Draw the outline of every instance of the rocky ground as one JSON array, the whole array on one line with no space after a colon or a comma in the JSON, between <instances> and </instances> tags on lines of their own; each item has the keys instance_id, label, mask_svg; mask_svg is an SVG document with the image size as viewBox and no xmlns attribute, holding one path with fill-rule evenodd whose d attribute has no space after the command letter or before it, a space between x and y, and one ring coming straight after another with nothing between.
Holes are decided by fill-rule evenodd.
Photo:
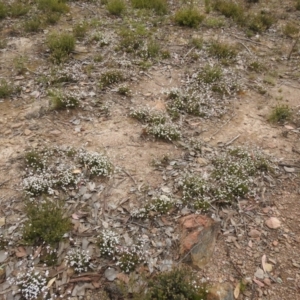
<instances>
[{"instance_id":1,"label":"rocky ground","mask_svg":"<svg viewBox=\"0 0 300 300\"><path fill-rule=\"evenodd\" d=\"M44 284L52 297L75 299L127 299L142 284L144 279L182 264L193 265L198 279L216 288L229 289L226 299L298 299L300 288L300 234L299 172L300 168L299 117L299 47L297 41L299 12L292 1L281 2L274 0L264 3L244 4L248 12L272 14L275 21L266 30L251 33L231 19L214 10L208 12L203 1L194 3L206 18L195 28L178 26L173 15L185 4L170 0L166 15L157 15L154 11L133 9L125 0L127 9L121 16L112 15L101 1L74 1L66 3L70 9L62 14L55 25L44 25L36 32L27 32L25 23L36 15L45 16L34 2L21 2L31 8L25 15L16 17L11 14L0 20L0 78L14 88L12 93L1 96L2 80L0 87L0 198L1 202L0 225L1 299L38 299L20 294L18 274L35 270L48 275ZM24 230L28 217L24 204L30 198L33 203L41 203L46 196L52 201L63 200L63 213L73 224L60 242L50 247L56 253L54 266L46 266L42 260L48 245L40 242L30 245L24 241ZM230 185L223 176L216 177L215 170L228 168L225 163L217 164L218 158L226 161L235 159L238 165L245 157L247 166L263 158L268 167L249 172L244 182L250 190L246 193L228 198L213 191ZM52 32L76 33L76 25L87 27L84 34L76 38L75 48L60 65L55 62L47 40ZM72 95L80 102L78 107L55 110L49 90ZM204 179L207 187L188 198L187 176ZM224 59L213 53L211 45L218 42L233 46L235 54ZM268 121L275 108L287 106L291 115L279 123ZM26 161L26 153L39 153L45 161L44 173ZM70 264L74 249L87 257L88 264L80 271ZM124 45L124 31L139 33L133 37L140 45L131 53ZM215 81L203 84L205 69L219 67L223 74ZM49 179L36 193L28 182L32 176L43 176ZM95 174L89 162L91 152L105 163ZM158 131L153 115L165 119L170 131ZM122 79L103 84L106 75L110 72L120 72ZM107 255L104 241L109 236L115 257ZM230 151L239 147L248 154L231 156ZM288 35L286 25L295 23L297 31ZM186 94L199 105L183 100ZM127 296L119 289L122 284L127 287ZM157 53L150 47L154 42L159 49ZM200 238L201 249L194 251ZM204 234L190 236L195 230ZM184 217L194 221L186 225ZM63 182L59 174L66 175Z\"/></svg>"}]
</instances>

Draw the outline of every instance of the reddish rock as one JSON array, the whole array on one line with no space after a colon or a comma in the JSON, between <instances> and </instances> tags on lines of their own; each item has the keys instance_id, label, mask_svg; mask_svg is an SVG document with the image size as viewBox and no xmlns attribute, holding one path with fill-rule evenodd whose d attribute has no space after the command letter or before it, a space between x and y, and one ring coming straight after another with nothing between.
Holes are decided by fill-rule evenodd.
<instances>
[{"instance_id":1,"label":"reddish rock","mask_svg":"<svg viewBox=\"0 0 300 300\"><path fill-rule=\"evenodd\" d=\"M180 219L180 254L183 256L187 256L187 260L191 260L194 266L196 266L199 268L203 268L209 261L213 254L214 248L216 242L216 238L219 231L219 224L212 219L203 215L199 215L193 214L184 217Z\"/></svg>"}]
</instances>

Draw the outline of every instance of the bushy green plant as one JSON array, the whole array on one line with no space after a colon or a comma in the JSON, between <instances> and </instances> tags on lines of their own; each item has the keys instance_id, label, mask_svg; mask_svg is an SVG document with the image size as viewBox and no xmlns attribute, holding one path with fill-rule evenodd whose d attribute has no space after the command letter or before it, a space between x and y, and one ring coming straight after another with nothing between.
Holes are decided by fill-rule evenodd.
<instances>
[{"instance_id":1,"label":"bushy green plant","mask_svg":"<svg viewBox=\"0 0 300 300\"><path fill-rule=\"evenodd\" d=\"M83 23L79 23L75 25L74 24L73 31L73 35L78 39L83 39L85 36L88 30L89 25L87 24L89 23L84 22Z\"/></svg>"},{"instance_id":2,"label":"bushy green plant","mask_svg":"<svg viewBox=\"0 0 300 300\"><path fill-rule=\"evenodd\" d=\"M132 5L134 8L141 9L148 9L156 11L154 12L160 15L166 14L168 9L167 1L165 0L150 0L152 1L146 0L131 0Z\"/></svg>"},{"instance_id":3,"label":"bushy green plant","mask_svg":"<svg viewBox=\"0 0 300 300\"><path fill-rule=\"evenodd\" d=\"M51 53L51 57L54 62L59 63L60 63L67 59L68 56L74 51L75 47L75 39L73 35L68 33L62 32L64 33L53 33L48 36L46 41L47 45L48 46Z\"/></svg>"},{"instance_id":4,"label":"bushy green plant","mask_svg":"<svg viewBox=\"0 0 300 300\"><path fill-rule=\"evenodd\" d=\"M299 33L299 28L296 24L292 22L288 22L283 28L283 32L286 36L291 37L292 37Z\"/></svg>"},{"instance_id":5,"label":"bushy green plant","mask_svg":"<svg viewBox=\"0 0 300 300\"><path fill-rule=\"evenodd\" d=\"M27 14L30 8L30 6L26 5L19 1L14 1L10 6L9 13L11 17L16 18Z\"/></svg>"},{"instance_id":6,"label":"bushy green plant","mask_svg":"<svg viewBox=\"0 0 300 300\"><path fill-rule=\"evenodd\" d=\"M194 27L198 27L199 24L204 20L205 16L201 14L197 8L195 7L186 7L179 10L175 13L174 19L177 24L181 26Z\"/></svg>"},{"instance_id":7,"label":"bushy green plant","mask_svg":"<svg viewBox=\"0 0 300 300\"><path fill-rule=\"evenodd\" d=\"M48 92L48 96L49 95L51 100L50 101L51 108L54 110L71 109L78 107L80 102L78 97L75 93L71 92L64 92L64 93L59 90L52 90Z\"/></svg>"},{"instance_id":8,"label":"bushy green plant","mask_svg":"<svg viewBox=\"0 0 300 300\"><path fill-rule=\"evenodd\" d=\"M122 29L120 32L120 39L119 48L124 51L128 53L137 53L137 51L141 49L145 43L144 42L148 33L143 30L134 30Z\"/></svg>"},{"instance_id":9,"label":"bushy green plant","mask_svg":"<svg viewBox=\"0 0 300 300\"><path fill-rule=\"evenodd\" d=\"M252 61L248 66L248 68L252 71L253 71L257 73L264 72L262 71L266 70L266 68L261 62L257 61Z\"/></svg>"},{"instance_id":10,"label":"bushy green plant","mask_svg":"<svg viewBox=\"0 0 300 300\"><path fill-rule=\"evenodd\" d=\"M54 0L37 0L38 8L43 11L47 13L52 12L60 13L64 13L69 11L69 6L64 2L66 1Z\"/></svg>"},{"instance_id":11,"label":"bushy green plant","mask_svg":"<svg viewBox=\"0 0 300 300\"><path fill-rule=\"evenodd\" d=\"M276 105L274 109L272 111L268 119L270 122L277 123L282 123L290 119L292 115L292 112L289 106L287 105L281 104L283 105Z\"/></svg>"},{"instance_id":12,"label":"bushy green plant","mask_svg":"<svg viewBox=\"0 0 300 300\"><path fill-rule=\"evenodd\" d=\"M29 244L38 245L44 243L51 245L55 245L57 243L62 240L64 234L71 230L71 223L69 218L64 216L65 212L63 208L62 203L56 203L51 200L45 197L40 203L27 200L25 210L27 218L24 224L23 233L23 238L25 242Z\"/></svg>"},{"instance_id":13,"label":"bushy green plant","mask_svg":"<svg viewBox=\"0 0 300 300\"><path fill-rule=\"evenodd\" d=\"M296 0L295 6L296 10L300 10L300 0Z\"/></svg>"},{"instance_id":14,"label":"bushy green plant","mask_svg":"<svg viewBox=\"0 0 300 300\"><path fill-rule=\"evenodd\" d=\"M26 21L25 20L24 26L24 30L27 32L37 32L41 30L41 26L42 24L40 17L39 17L36 16L31 18Z\"/></svg>"},{"instance_id":15,"label":"bushy green plant","mask_svg":"<svg viewBox=\"0 0 300 300\"><path fill-rule=\"evenodd\" d=\"M160 53L160 45L156 42L153 40L149 40L151 41L147 42L145 49L142 49L138 54L145 59L153 58L157 57Z\"/></svg>"},{"instance_id":16,"label":"bushy green plant","mask_svg":"<svg viewBox=\"0 0 300 300\"><path fill-rule=\"evenodd\" d=\"M245 23L245 15L244 8L239 4L233 1L221 0L216 0L213 6L216 11L218 11L226 17L228 18L232 18L235 22L242 24L244 21Z\"/></svg>"},{"instance_id":17,"label":"bushy green plant","mask_svg":"<svg viewBox=\"0 0 300 300\"><path fill-rule=\"evenodd\" d=\"M14 90L14 87L4 79L1 79L0 82L0 99L3 98L9 97L9 96L13 94Z\"/></svg>"},{"instance_id":18,"label":"bushy green plant","mask_svg":"<svg viewBox=\"0 0 300 300\"><path fill-rule=\"evenodd\" d=\"M123 73L117 70L109 70L101 75L99 83L101 88L104 88L116 83L120 83L120 82L124 81L124 77Z\"/></svg>"},{"instance_id":19,"label":"bushy green plant","mask_svg":"<svg viewBox=\"0 0 300 300\"><path fill-rule=\"evenodd\" d=\"M59 21L61 14L56 12L49 12L48 14L47 12L45 19L45 23L50 25L54 25Z\"/></svg>"},{"instance_id":20,"label":"bushy green plant","mask_svg":"<svg viewBox=\"0 0 300 300\"><path fill-rule=\"evenodd\" d=\"M176 268L171 271L158 274L151 280L150 280L148 285L149 287L145 297L146 300L150 300L154 299L159 300L206 300L208 292L206 286L206 285L198 283L198 281L193 274L191 270L186 269L182 268Z\"/></svg>"},{"instance_id":21,"label":"bushy green plant","mask_svg":"<svg viewBox=\"0 0 300 300\"><path fill-rule=\"evenodd\" d=\"M266 30L271 27L271 25L275 22L275 18L269 13L262 11L261 12L255 15L250 15L249 18L248 24L248 28L254 32L261 32Z\"/></svg>"},{"instance_id":22,"label":"bushy green plant","mask_svg":"<svg viewBox=\"0 0 300 300\"><path fill-rule=\"evenodd\" d=\"M121 86L120 88L119 86L117 93L120 95L125 96L129 96L131 92L129 87L127 86Z\"/></svg>"},{"instance_id":23,"label":"bushy green plant","mask_svg":"<svg viewBox=\"0 0 300 300\"><path fill-rule=\"evenodd\" d=\"M181 137L181 133L179 129L175 124L171 123L163 123L158 124L154 124L146 127L146 133L149 134L153 135L156 138L168 141L179 140Z\"/></svg>"},{"instance_id":24,"label":"bushy green plant","mask_svg":"<svg viewBox=\"0 0 300 300\"><path fill-rule=\"evenodd\" d=\"M44 169L45 165L45 164L42 157L38 152L34 150L29 150L31 151L26 152L24 156L25 164L27 168L31 168L35 170L40 170Z\"/></svg>"},{"instance_id":25,"label":"bushy green plant","mask_svg":"<svg viewBox=\"0 0 300 300\"><path fill-rule=\"evenodd\" d=\"M198 74L198 79L208 84L214 83L218 81L222 78L222 69L218 66L214 66L206 65Z\"/></svg>"},{"instance_id":26,"label":"bushy green plant","mask_svg":"<svg viewBox=\"0 0 300 300\"><path fill-rule=\"evenodd\" d=\"M237 50L236 47L224 42L216 41L212 41L210 45L208 50L210 54L211 55L217 57L218 59L225 60L230 60L235 58L237 54Z\"/></svg>"},{"instance_id":27,"label":"bushy green plant","mask_svg":"<svg viewBox=\"0 0 300 300\"><path fill-rule=\"evenodd\" d=\"M109 0L106 7L110 14L118 16L122 15L125 11L126 9L126 5L124 1L125 0Z\"/></svg>"},{"instance_id":28,"label":"bushy green plant","mask_svg":"<svg viewBox=\"0 0 300 300\"><path fill-rule=\"evenodd\" d=\"M6 17L8 12L8 8L1 0L0 5L0 19L2 19Z\"/></svg>"},{"instance_id":29,"label":"bushy green plant","mask_svg":"<svg viewBox=\"0 0 300 300\"><path fill-rule=\"evenodd\" d=\"M99 236L98 235L98 239L97 243L99 247L101 256L107 257L111 257L115 254L116 248L120 241L118 235L114 232L110 230L103 230Z\"/></svg>"}]
</instances>

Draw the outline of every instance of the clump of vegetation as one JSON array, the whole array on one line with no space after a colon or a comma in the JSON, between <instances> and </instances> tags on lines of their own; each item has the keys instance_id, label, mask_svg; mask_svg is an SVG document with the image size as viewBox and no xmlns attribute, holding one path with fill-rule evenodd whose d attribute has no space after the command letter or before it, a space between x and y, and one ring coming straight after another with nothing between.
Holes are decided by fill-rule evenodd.
<instances>
[{"instance_id":1,"label":"clump of vegetation","mask_svg":"<svg viewBox=\"0 0 300 300\"><path fill-rule=\"evenodd\" d=\"M205 16L200 13L196 7L186 7L179 10L175 13L174 19L177 24L181 26L185 26L195 28L204 20Z\"/></svg>"},{"instance_id":2,"label":"clump of vegetation","mask_svg":"<svg viewBox=\"0 0 300 300\"><path fill-rule=\"evenodd\" d=\"M124 1L125 0L109 0L106 7L110 14L118 16L122 15L125 11L126 9L126 5Z\"/></svg>"},{"instance_id":3,"label":"clump of vegetation","mask_svg":"<svg viewBox=\"0 0 300 300\"><path fill-rule=\"evenodd\" d=\"M299 33L299 28L296 24L292 22L288 22L283 28L283 31L284 35L285 35L289 37L293 37Z\"/></svg>"},{"instance_id":4,"label":"clump of vegetation","mask_svg":"<svg viewBox=\"0 0 300 300\"><path fill-rule=\"evenodd\" d=\"M18 75L25 74L25 73L27 70L26 64L28 60L29 59L25 56L17 56L19 57L15 57L13 60L14 67L17 72Z\"/></svg>"},{"instance_id":5,"label":"clump of vegetation","mask_svg":"<svg viewBox=\"0 0 300 300\"><path fill-rule=\"evenodd\" d=\"M44 169L45 165L45 163L43 160L42 156L38 152L34 150L29 150L31 151L26 152L24 156L25 163L27 168L31 168L35 170L40 170Z\"/></svg>"},{"instance_id":6,"label":"clump of vegetation","mask_svg":"<svg viewBox=\"0 0 300 300\"><path fill-rule=\"evenodd\" d=\"M171 271L163 273L158 274L149 282L148 286L149 288L146 294L145 298L146 300L155 299L160 300L171 299L200 300L207 300L208 291L206 285L198 282L197 278L193 275L192 271L187 269L181 268L176 268Z\"/></svg>"},{"instance_id":7,"label":"clump of vegetation","mask_svg":"<svg viewBox=\"0 0 300 300\"><path fill-rule=\"evenodd\" d=\"M112 174L113 170L113 167L107 156L104 155L96 152L87 152L81 149L77 155L79 162L86 167L89 171L91 175L107 177Z\"/></svg>"},{"instance_id":8,"label":"clump of vegetation","mask_svg":"<svg viewBox=\"0 0 300 300\"><path fill-rule=\"evenodd\" d=\"M192 38L191 43L196 49L201 50L203 46L203 38Z\"/></svg>"},{"instance_id":9,"label":"clump of vegetation","mask_svg":"<svg viewBox=\"0 0 300 300\"><path fill-rule=\"evenodd\" d=\"M136 119L145 124L164 124L166 121L166 117L164 114L157 112L154 111L148 108L137 108L133 109L133 107L130 112L130 115L131 117Z\"/></svg>"},{"instance_id":10,"label":"clump of vegetation","mask_svg":"<svg viewBox=\"0 0 300 300\"><path fill-rule=\"evenodd\" d=\"M131 216L137 218L143 218L160 216L165 214L169 212L174 206L174 201L170 198L164 195L160 195L162 196L156 197L154 198L150 201L143 207L132 211Z\"/></svg>"},{"instance_id":11,"label":"clump of vegetation","mask_svg":"<svg viewBox=\"0 0 300 300\"><path fill-rule=\"evenodd\" d=\"M119 48L127 53L138 53L139 50L142 49L145 43L144 41L146 40L148 33L146 29L142 26L137 26L132 30L128 30L128 28L124 29L124 27L120 32L120 39Z\"/></svg>"},{"instance_id":12,"label":"clump of vegetation","mask_svg":"<svg viewBox=\"0 0 300 300\"><path fill-rule=\"evenodd\" d=\"M48 36L46 41L47 45L48 46L51 53L51 57L53 61L54 62L59 64L66 60L70 54L74 51L75 47L75 39L73 35L68 33L53 33Z\"/></svg>"},{"instance_id":13,"label":"clump of vegetation","mask_svg":"<svg viewBox=\"0 0 300 300\"><path fill-rule=\"evenodd\" d=\"M83 39L85 36L88 30L89 25L87 24L89 23L84 22L82 23L76 24L73 28L73 32L74 36L78 39Z\"/></svg>"},{"instance_id":14,"label":"clump of vegetation","mask_svg":"<svg viewBox=\"0 0 300 300\"><path fill-rule=\"evenodd\" d=\"M24 30L27 32L37 32L41 30L41 27L42 23L40 18L36 16L31 18L26 21L25 20L24 26Z\"/></svg>"},{"instance_id":15,"label":"clump of vegetation","mask_svg":"<svg viewBox=\"0 0 300 300\"><path fill-rule=\"evenodd\" d=\"M296 2L295 6L296 10L300 10L300 0L296 0Z\"/></svg>"},{"instance_id":16,"label":"clump of vegetation","mask_svg":"<svg viewBox=\"0 0 300 300\"><path fill-rule=\"evenodd\" d=\"M27 221L25 221L23 231L23 240L27 243L31 245L39 245L43 243L48 244L52 246L56 244L62 240L64 234L70 231L72 227L69 217L65 217L65 212L61 203L56 203L51 200L45 197L41 202L37 203L32 201L27 201L25 211L26 211Z\"/></svg>"},{"instance_id":17,"label":"clump of vegetation","mask_svg":"<svg viewBox=\"0 0 300 300\"><path fill-rule=\"evenodd\" d=\"M86 272L89 270L90 266L90 262L91 258L87 251L82 250L77 248L71 248L73 249L69 250L65 257L66 264L70 267L74 269L75 273L79 273Z\"/></svg>"},{"instance_id":18,"label":"clump of vegetation","mask_svg":"<svg viewBox=\"0 0 300 300\"><path fill-rule=\"evenodd\" d=\"M65 13L69 11L69 7L66 3L66 1L54 0L37 0L38 8L39 9L46 13L52 12L57 13Z\"/></svg>"},{"instance_id":19,"label":"clump of vegetation","mask_svg":"<svg viewBox=\"0 0 300 300\"><path fill-rule=\"evenodd\" d=\"M167 1L165 0L150 0L152 1L144 0L131 0L132 5L134 8L141 9L145 9L154 10L156 14L163 15L167 13L168 9Z\"/></svg>"},{"instance_id":20,"label":"clump of vegetation","mask_svg":"<svg viewBox=\"0 0 300 300\"><path fill-rule=\"evenodd\" d=\"M181 137L181 133L178 127L173 123L169 123L171 122L167 123L161 124L156 124L149 126L147 126L145 130L147 134L150 134L159 139L165 140L168 141L179 140Z\"/></svg>"},{"instance_id":21,"label":"clump of vegetation","mask_svg":"<svg viewBox=\"0 0 300 300\"><path fill-rule=\"evenodd\" d=\"M6 98L12 95L13 94L15 89L14 89L13 85L12 85L5 80L6 79L1 79L0 84L0 99L2 98Z\"/></svg>"},{"instance_id":22,"label":"clump of vegetation","mask_svg":"<svg viewBox=\"0 0 300 300\"><path fill-rule=\"evenodd\" d=\"M160 52L160 45L156 42L153 40L151 40L147 42L143 50L142 48L141 51L138 52L138 55L145 59L154 58L158 56L159 56Z\"/></svg>"},{"instance_id":23,"label":"clump of vegetation","mask_svg":"<svg viewBox=\"0 0 300 300\"><path fill-rule=\"evenodd\" d=\"M120 243L118 235L114 232L110 230L103 230L101 234L98 237L98 243L97 243L99 247L101 256L107 257L111 257L114 255L116 248L116 246Z\"/></svg>"},{"instance_id":24,"label":"clump of vegetation","mask_svg":"<svg viewBox=\"0 0 300 300\"><path fill-rule=\"evenodd\" d=\"M28 268L24 268L18 272L16 278L11 279L11 283L18 286L23 299L29 300L44 299L47 297L48 291L47 283L48 281L48 272L42 273L34 269L34 267L30 267Z\"/></svg>"},{"instance_id":25,"label":"clump of vegetation","mask_svg":"<svg viewBox=\"0 0 300 300\"><path fill-rule=\"evenodd\" d=\"M203 21L203 25L209 28L220 28L224 26L225 24L225 23L223 19L210 17L211 18L206 18L204 22Z\"/></svg>"},{"instance_id":26,"label":"clump of vegetation","mask_svg":"<svg viewBox=\"0 0 300 300\"><path fill-rule=\"evenodd\" d=\"M244 8L239 4L233 1L221 0L216 0L213 6L214 8L214 10L218 11L226 17L229 18L231 18L236 22L240 24L244 22L245 20L245 15Z\"/></svg>"},{"instance_id":27,"label":"clump of vegetation","mask_svg":"<svg viewBox=\"0 0 300 300\"><path fill-rule=\"evenodd\" d=\"M220 80L221 80L223 74L222 73L222 69L218 66L214 66L206 65L203 69L203 70L198 73L198 79L204 82L204 83L211 84L219 81Z\"/></svg>"},{"instance_id":28,"label":"clump of vegetation","mask_svg":"<svg viewBox=\"0 0 300 300\"><path fill-rule=\"evenodd\" d=\"M0 5L0 19L3 19L7 16L8 8L1 0Z\"/></svg>"},{"instance_id":29,"label":"clump of vegetation","mask_svg":"<svg viewBox=\"0 0 300 300\"><path fill-rule=\"evenodd\" d=\"M127 86L121 86L120 88L119 86L117 93L120 95L125 96L129 96L131 92L129 87Z\"/></svg>"},{"instance_id":30,"label":"clump of vegetation","mask_svg":"<svg viewBox=\"0 0 300 300\"><path fill-rule=\"evenodd\" d=\"M257 73L258 73L262 72L266 70L266 68L261 62L257 61L255 61L251 62L248 66L249 70L253 71Z\"/></svg>"},{"instance_id":31,"label":"clump of vegetation","mask_svg":"<svg viewBox=\"0 0 300 300\"><path fill-rule=\"evenodd\" d=\"M9 14L10 16L14 18L16 18L27 14L30 8L30 6L29 5L25 5L21 2L17 1L15 1L10 5Z\"/></svg>"},{"instance_id":32,"label":"clump of vegetation","mask_svg":"<svg viewBox=\"0 0 300 300\"><path fill-rule=\"evenodd\" d=\"M80 101L76 93L68 91L63 93L59 90L52 90L48 92L49 97L50 95L51 103L51 108L54 110L73 109L79 106Z\"/></svg>"},{"instance_id":33,"label":"clump of vegetation","mask_svg":"<svg viewBox=\"0 0 300 300\"><path fill-rule=\"evenodd\" d=\"M283 123L291 118L292 114L292 112L289 106L284 104L282 105L276 105L276 106L272 111L268 119L270 122L275 123Z\"/></svg>"},{"instance_id":34,"label":"clump of vegetation","mask_svg":"<svg viewBox=\"0 0 300 300\"><path fill-rule=\"evenodd\" d=\"M210 45L208 50L210 55L214 56L221 60L222 61L228 61L234 59L238 53L236 47L227 43L223 42L216 41L212 41Z\"/></svg>"},{"instance_id":35,"label":"clump of vegetation","mask_svg":"<svg viewBox=\"0 0 300 300\"><path fill-rule=\"evenodd\" d=\"M124 77L123 73L117 70L111 70L102 74L100 78L100 82L99 83L101 88L105 88L113 84L122 82L123 80L124 82Z\"/></svg>"},{"instance_id":36,"label":"clump of vegetation","mask_svg":"<svg viewBox=\"0 0 300 300\"><path fill-rule=\"evenodd\" d=\"M46 14L45 23L50 25L54 25L59 21L60 17L60 13L54 12L50 12Z\"/></svg>"},{"instance_id":37,"label":"clump of vegetation","mask_svg":"<svg viewBox=\"0 0 300 300\"><path fill-rule=\"evenodd\" d=\"M262 11L261 12L255 15L250 15L249 18L248 24L248 28L254 32L262 32L266 30L271 27L271 25L275 22L275 18L270 14L266 12Z\"/></svg>"}]
</instances>

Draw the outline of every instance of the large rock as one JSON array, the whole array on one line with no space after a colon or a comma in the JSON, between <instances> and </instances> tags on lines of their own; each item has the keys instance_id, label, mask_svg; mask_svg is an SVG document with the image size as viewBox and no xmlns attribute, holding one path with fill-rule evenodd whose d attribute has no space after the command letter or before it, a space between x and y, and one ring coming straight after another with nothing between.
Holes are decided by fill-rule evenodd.
<instances>
[{"instance_id":1,"label":"large rock","mask_svg":"<svg viewBox=\"0 0 300 300\"><path fill-rule=\"evenodd\" d=\"M219 283L210 288L208 292L207 299L208 300L234 300L233 290L231 285L228 283Z\"/></svg>"},{"instance_id":2,"label":"large rock","mask_svg":"<svg viewBox=\"0 0 300 300\"><path fill-rule=\"evenodd\" d=\"M184 261L188 261L191 260L193 265L199 268L203 268L209 261L213 254L214 248L216 241L217 235L220 228L220 224L212 219L208 217L203 215L191 214L180 219L180 254L184 257Z\"/></svg>"}]
</instances>

